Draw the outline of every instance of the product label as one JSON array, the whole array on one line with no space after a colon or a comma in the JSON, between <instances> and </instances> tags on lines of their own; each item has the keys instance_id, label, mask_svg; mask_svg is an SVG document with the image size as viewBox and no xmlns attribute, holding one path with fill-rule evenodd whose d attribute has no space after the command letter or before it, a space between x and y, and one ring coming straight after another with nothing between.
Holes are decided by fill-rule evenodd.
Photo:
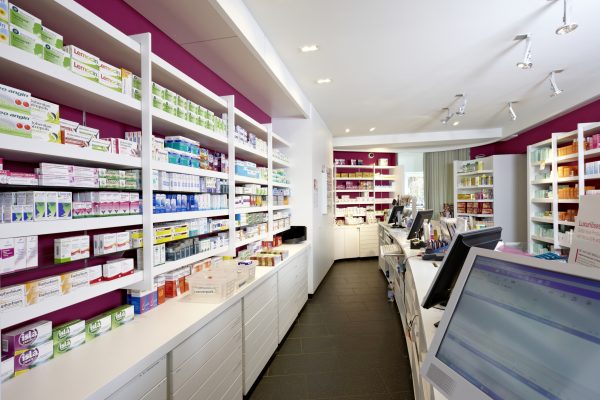
<instances>
[{"instance_id":1,"label":"product label","mask_svg":"<svg viewBox=\"0 0 600 400\"><path fill-rule=\"evenodd\" d=\"M43 57L43 46L41 41L33 34L14 26L10 26L9 41L10 45L14 47L22 50L41 58Z\"/></svg>"},{"instance_id":2,"label":"product label","mask_svg":"<svg viewBox=\"0 0 600 400\"><path fill-rule=\"evenodd\" d=\"M61 142L60 137L60 126L52 123L48 123L39 121L35 119L31 121L31 135L32 139L41 140L46 142L59 143Z\"/></svg>"},{"instance_id":3,"label":"product label","mask_svg":"<svg viewBox=\"0 0 600 400\"><path fill-rule=\"evenodd\" d=\"M29 115L26 115L1 109L0 110L0 133L23 137L28 138L32 138L31 127L31 119Z\"/></svg>"},{"instance_id":4,"label":"product label","mask_svg":"<svg viewBox=\"0 0 600 400\"><path fill-rule=\"evenodd\" d=\"M71 59L71 71L81 76L94 82L99 82L99 72L95 69L72 58Z\"/></svg>"},{"instance_id":5,"label":"product label","mask_svg":"<svg viewBox=\"0 0 600 400\"><path fill-rule=\"evenodd\" d=\"M31 107L30 105L32 119L43 122L54 124L60 124L59 105L33 97L31 97Z\"/></svg>"},{"instance_id":6,"label":"product label","mask_svg":"<svg viewBox=\"0 0 600 400\"><path fill-rule=\"evenodd\" d=\"M40 37L43 42L48 44L58 49L63 49L63 36L55 32L44 26L42 26L41 31Z\"/></svg>"},{"instance_id":7,"label":"product label","mask_svg":"<svg viewBox=\"0 0 600 400\"><path fill-rule=\"evenodd\" d=\"M35 35L40 35L42 29L41 20L38 18L11 3L9 13L9 21L11 25L14 25L27 31Z\"/></svg>"},{"instance_id":8,"label":"product label","mask_svg":"<svg viewBox=\"0 0 600 400\"><path fill-rule=\"evenodd\" d=\"M44 60L67 69L69 69L71 63L71 59L69 55L64 51L49 44L44 44L43 49L43 58Z\"/></svg>"}]
</instances>

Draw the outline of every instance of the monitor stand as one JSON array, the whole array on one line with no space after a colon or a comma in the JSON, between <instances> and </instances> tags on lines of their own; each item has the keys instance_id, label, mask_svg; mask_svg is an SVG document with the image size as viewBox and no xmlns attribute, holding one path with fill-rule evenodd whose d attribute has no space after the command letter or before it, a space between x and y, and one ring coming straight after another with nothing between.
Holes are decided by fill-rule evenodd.
<instances>
[{"instance_id":1,"label":"monitor stand","mask_svg":"<svg viewBox=\"0 0 600 400\"><path fill-rule=\"evenodd\" d=\"M440 304L437 308L443 310L445 310L446 306L445 302L444 304ZM438 322L434 323L434 327L438 328L441 321L436 321Z\"/></svg>"}]
</instances>

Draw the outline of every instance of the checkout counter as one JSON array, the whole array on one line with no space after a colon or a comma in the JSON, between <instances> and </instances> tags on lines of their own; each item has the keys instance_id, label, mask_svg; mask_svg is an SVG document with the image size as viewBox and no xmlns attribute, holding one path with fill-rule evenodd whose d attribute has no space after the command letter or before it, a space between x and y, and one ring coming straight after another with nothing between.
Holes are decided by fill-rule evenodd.
<instances>
[{"instance_id":1,"label":"checkout counter","mask_svg":"<svg viewBox=\"0 0 600 400\"><path fill-rule=\"evenodd\" d=\"M421 375L420 370L437 329L434 325L442 319L443 310L434 308L425 309L420 306L437 272L437 268L434 264L441 265L441 262L423 261L419 255L425 250L411 250L410 245L406 238L408 233L407 229L392 229L388 224L380 222L378 227L379 243L379 265L384 274L393 287L396 302L402 321L411 367L415 400L442 400L446 397L435 390Z\"/></svg>"}]
</instances>

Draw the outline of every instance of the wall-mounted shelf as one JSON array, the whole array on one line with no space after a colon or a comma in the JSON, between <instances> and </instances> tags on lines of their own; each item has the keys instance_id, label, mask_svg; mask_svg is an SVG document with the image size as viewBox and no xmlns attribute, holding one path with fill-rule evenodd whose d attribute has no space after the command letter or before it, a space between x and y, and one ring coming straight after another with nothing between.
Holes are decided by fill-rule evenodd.
<instances>
[{"instance_id":1,"label":"wall-mounted shelf","mask_svg":"<svg viewBox=\"0 0 600 400\"><path fill-rule=\"evenodd\" d=\"M206 252L202 252L189 257L184 258L179 260L166 262L165 264L160 265L152 267L152 275L155 276L175 270L188 265L193 264L205 259L223 254L228 251L228 247L223 247L212 250Z\"/></svg>"},{"instance_id":2,"label":"wall-mounted shelf","mask_svg":"<svg viewBox=\"0 0 600 400\"><path fill-rule=\"evenodd\" d=\"M238 183L244 183L253 184L264 185L264 186L268 185L268 181L266 180L259 179L255 178L247 177L236 175L235 178L235 182Z\"/></svg>"},{"instance_id":3,"label":"wall-mounted shelf","mask_svg":"<svg viewBox=\"0 0 600 400\"><path fill-rule=\"evenodd\" d=\"M269 211L267 206L262 206L264 207L253 207L239 208L235 208L235 214L245 214L259 212L265 212Z\"/></svg>"}]
</instances>

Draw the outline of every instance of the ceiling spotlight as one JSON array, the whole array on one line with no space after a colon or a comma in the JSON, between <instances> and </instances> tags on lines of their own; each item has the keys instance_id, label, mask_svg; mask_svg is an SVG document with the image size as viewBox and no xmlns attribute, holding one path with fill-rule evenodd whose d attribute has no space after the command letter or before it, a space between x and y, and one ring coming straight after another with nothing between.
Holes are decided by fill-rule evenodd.
<instances>
[{"instance_id":1,"label":"ceiling spotlight","mask_svg":"<svg viewBox=\"0 0 600 400\"><path fill-rule=\"evenodd\" d=\"M376 127L372 127L368 130L371 132L375 131Z\"/></svg>"},{"instance_id":2,"label":"ceiling spotlight","mask_svg":"<svg viewBox=\"0 0 600 400\"><path fill-rule=\"evenodd\" d=\"M515 121L517 118L517 116L513 108L513 104L517 102L515 100L514 102L510 102L508 103L508 107L509 115L512 121Z\"/></svg>"},{"instance_id":3,"label":"ceiling spotlight","mask_svg":"<svg viewBox=\"0 0 600 400\"><path fill-rule=\"evenodd\" d=\"M551 97L555 97L563 92L557 85L555 77L556 73L560 73L564 70L557 70L551 72L549 78L552 92Z\"/></svg>"},{"instance_id":4,"label":"ceiling spotlight","mask_svg":"<svg viewBox=\"0 0 600 400\"><path fill-rule=\"evenodd\" d=\"M532 62L531 41L531 34L524 34L516 36L514 40L521 41L526 40L526 47L523 59L523 61L517 63L517 67L521 69L529 69L533 66Z\"/></svg>"},{"instance_id":5,"label":"ceiling spotlight","mask_svg":"<svg viewBox=\"0 0 600 400\"><path fill-rule=\"evenodd\" d=\"M446 125L451 119L454 115L454 113L451 113L449 108L444 108L441 110L446 110L447 114L441 121L442 124Z\"/></svg>"},{"instance_id":6,"label":"ceiling spotlight","mask_svg":"<svg viewBox=\"0 0 600 400\"><path fill-rule=\"evenodd\" d=\"M452 126L453 125L454 126L458 126L460 123L460 121L456 120L458 121L453 122Z\"/></svg>"},{"instance_id":7,"label":"ceiling spotlight","mask_svg":"<svg viewBox=\"0 0 600 400\"><path fill-rule=\"evenodd\" d=\"M307 45L300 47L300 51L304 53L311 52L313 52L319 50L319 46L315 44L311 44L313 45Z\"/></svg>"},{"instance_id":8,"label":"ceiling spotlight","mask_svg":"<svg viewBox=\"0 0 600 400\"><path fill-rule=\"evenodd\" d=\"M556 29L556 31L555 31L557 35L564 35L574 31L578 26L578 24L574 23L569 23L568 20L568 16L567 12L568 8L567 0L562 1L564 5L563 20L563 25Z\"/></svg>"},{"instance_id":9,"label":"ceiling spotlight","mask_svg":"<svg viewBox=\"0 0 600 400\"><path fill-rule=\"evenodd\" d=\"M465 94L458 94L454 97L461 98L462 98L462 102L455 114L460 117L464 116L466 112L467 98ZM459 124L455 124L455 126L457 125Z\"/></svg>"},{"instance_id":10,"label":"ceiling spotlight","mask_svg":"<svg viewBox=\"0 0 600 400\"><path fill-rule=\"evenodd\" d=\"M319 84L327 84L332 82L331 78L321 78L316 81L318 85Z\"/></svg>"},{"instance_id":11,"label":"ceiling spotlight","mask_svg":"<svg viewBox=\"0 0 600 400\"><path fill-rule=\"evenodd\" d=\"M345 133L349 133L350 131L349 127L348 129L347 127L345 130Z\"/></svg>"}]
</instances>

